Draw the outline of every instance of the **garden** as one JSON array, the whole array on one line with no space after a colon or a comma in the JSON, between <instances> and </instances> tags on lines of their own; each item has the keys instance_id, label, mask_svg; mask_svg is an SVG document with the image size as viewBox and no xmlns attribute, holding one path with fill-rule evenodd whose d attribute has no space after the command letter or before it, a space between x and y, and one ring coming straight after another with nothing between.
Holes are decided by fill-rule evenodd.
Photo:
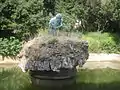
<instances>
[{"instance_id":1,"label":"garden","mask_svg":"<svg viewBox=\"0 0 120 90\"><path fill-rule=\"evenodd\" d=\"M62 48L57 52L58 55L63 53L59 52L63 50L64 54L67 53L66 57L75 59L81 55L76 55L81 53L82 60L88 59L87 50L89 54L90 53L94 53L98 54L102 53L111 54L111 53L116 54L120 54L120 0L63 0L8 0L0 0L0 62L3 62L5 58L11 58L15 62L19 62L18 56L26 44L38 37L41 37L36 41L36 47L32 46L31 50L28 54L29 57L32 50L34 53L30 56L37 57L33 54L40 51L36 49L39 42L45 42L41 44L40 49L43 55L35 54L40 56L39 59L45 57L50 53L49 55L56 54L56 52L44 52L45 48L49 48L51 51L51 45L57 45L56 47ZM119 79L120 70L110 69L112 68L98 69L99 68L93 69L89 69L78 68L76 75L76 84L68 88L69 87L56 88L62 90L68 90L66 89L73 90L104 90L108 89L111 90L116 89L114 90L119 90L120 78ZM28 72L23 73L22 70L15 65L9 68L6 63L4 68L0 66L0 90L42 90L46 87L39 87L32 85L31 78ZM57 30L58 36L52 37L54 38L62 36L62 43L57 41L55 39L51 42L46 43L46 35L49 40L49 23L50 19L54 17L57 13L61 13L63 19L62 26ZM82 40L87 41L88 49L85 42L82 42L84 48L80 46L73 43L78 43L77 41ZM76 45L75 52L68 51L72 50L72 46L71 49L67 49L69 45ZM67 43L65 38L67 37L71 40L72 38L72 43ZM42 36L45 36L45 40L43 37L43 41L39 41ZM54 59L57 57L52 57L50 58ZM63 41L66 43L63 46ZM74 40L75 37L78 40ZM32 42L30 45L34 45ZM82 62L82 66L83 64L86 62ZM78 61L77 65L79 63L79 59ZM36 50L36 52L35 52L34 47ZM67 47L63 48L60 47ZM50 89L53 90L53 88ZM80 24L75 24L78 23ZM69 55L74 55L72 56Z\"/></svg>"}]
</instances>

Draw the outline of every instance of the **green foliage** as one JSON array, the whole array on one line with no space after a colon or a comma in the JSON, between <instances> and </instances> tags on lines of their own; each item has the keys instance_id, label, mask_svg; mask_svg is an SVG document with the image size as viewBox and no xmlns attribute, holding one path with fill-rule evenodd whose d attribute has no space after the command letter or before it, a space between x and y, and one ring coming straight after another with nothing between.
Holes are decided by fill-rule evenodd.
<instances>
[{"instance_id":1,"label":"green foliage","mask_svg":"<svg viewBox=\"0 0 120 90\"><path fill-rule=\"evenodd\" d=\"M63 15L65 19L66 17L68 21L65 20L65 23L68 27L69 25L67 24L71 24L74 23L76 19L78 19L82 21L82 25L80 29L80 30L89 31L106 31L104 30L108 29L110 30L110 28L109 28L111 25L109 24L109 20L110 21L114 22L117 21L116 24L119 24L120 22L120 0L109 0L109 2L107 1L103 5L103 0L57 0L56 10L57 12L61 12ZM115 27L113 24L111 28L115 29L112 27ZM119 25L117 28L119 29Z\"/></svg>"},{"instance_id":2,"label":"green foliage","mask_svg":"<svg viewBox=\"0 0 120 90\"><path fill-rule=\"evenodd\" d=\"M3 0L1 1L0 2L0 6L1 4L0 11L0 29L11 29L15 30L15 31L19 37L23 37L35 34L36 32L37 34L37 29L42 27L45 26L44 23L44 17L42 13L43 9L43 5L42 0Z\"/></svg>"},{"instance_id":3,"label":"green foliage","mask_svg":"<svg viewBox=\"0 0 120 90\"><path fill-rule=\"evenodd\" d=\"M0 55L5 56L14 56L18 54L21 48L21 42L17 39L14 37L10 37L10 39L4 38L0 38Z\"/></svg>"},{"instance_id":4,"label":"green foliage","mask_svg":"<svg viewBox=\"0 0 120 90\"><path fill-rule=\"evenodd\" d=\"M53 0L0 0L0 30L11 29L13 29L16 34L17 32L17 36L20 38L24 39L30 36L34 36L37 32L38 34L38 29L42 29L41 30L48 28L48 23L51 17L49 15L50 11L53 15L57 13L62 13L63 17L63 26L60 30L73 31L73 26L76 20L78 19L82 21L82 25L79 30L89 31L103 31L113 29L119 30L120 26L120 0L109 0L109 2L102 0L55 0L57 1ZM114 22L116 22L115 25L110 25L109 21ZM53 3L48 3L49 1ZM118 25L118 27L114 26L117 25ZM47 4L44 3L48 2L47 3Z\"/></svg>"},{"instance_id":5,"label":"green foliage","mask_svg":"<svg viewBox=\"0 0 120 90\"><path fill-rule=\"evenodd\" d=\"M58 42L59 41L55 38L53 38L49 40L48 43L49 44L54 44Z\"/></svg>"},{"instance_id":6,"label":"green foliage","mask_svg":"<svg viewBox=\"0 0 120 90\"><path fill-rule=\"evenodd\" d=\"M84 35L83 34L83 39L87 40L89 43L89 51L95 53L103 53L101 52L106 53L120 53L120 48L119 50L120 46L120 39L118 37L114 37L118 35L113 35L109 33L105 33L95 32L90 32L92 33L88 33Z\"/></svg>"},{"instance_id":7,"label":"green foliage","mask_svg":"<svg viewBox=\"0 0 120 90\"><path fill-rule=\"evenodd\" d=\"M55 8L56 0L43 0L44 13L45 17L47 15L49 15L49 13L52 13L52 15L55 15Z\"/></svg>"}]
</instances>

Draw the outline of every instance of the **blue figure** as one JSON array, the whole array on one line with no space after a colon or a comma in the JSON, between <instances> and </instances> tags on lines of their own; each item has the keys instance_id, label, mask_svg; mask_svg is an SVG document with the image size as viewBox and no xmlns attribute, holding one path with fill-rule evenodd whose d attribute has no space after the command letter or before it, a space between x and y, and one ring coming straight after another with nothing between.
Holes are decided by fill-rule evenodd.
<instances>
[{"instance_id":1,"label":"blue figure","mask_svg":"<svg viewBox=\"0 0 120 90\"><path fill-rule=\"evenodd\" d=\"M49 23L49 27L50 29L49 33L53 33L51 34L56 35L57 33L56 29L60 28L62 25L62 15L60 13L58 14L54 17L50 19Z\"/></svg>"}]
</instances>

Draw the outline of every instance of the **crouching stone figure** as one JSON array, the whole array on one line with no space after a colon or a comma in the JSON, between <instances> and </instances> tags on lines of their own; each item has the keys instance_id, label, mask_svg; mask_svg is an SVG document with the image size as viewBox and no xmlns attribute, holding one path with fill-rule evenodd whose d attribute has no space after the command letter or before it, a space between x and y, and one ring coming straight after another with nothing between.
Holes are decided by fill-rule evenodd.
<instances>
[{"instance_id":1,"label":"crouching stone figure","mask_svg":"<svg viewBox=\"0 0 120 90\"><path fill-rule=\"evenodd\" d=\"M62 16L59 12L55 17L51 18L49 22L49 34L51 34L55 36L56 34L57 36L57 29L61 27L62 25Z\"/></svg>"}]
</instances>

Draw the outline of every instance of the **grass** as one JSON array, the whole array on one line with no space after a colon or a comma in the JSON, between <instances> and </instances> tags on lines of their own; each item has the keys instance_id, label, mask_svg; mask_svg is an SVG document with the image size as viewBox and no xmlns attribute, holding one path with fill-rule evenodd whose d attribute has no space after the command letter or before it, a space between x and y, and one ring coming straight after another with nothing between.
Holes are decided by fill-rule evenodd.
<instances>
[{"instance_id":1,"label":"grass","mask_svg":"<svg viewBox=\"0 0 120 90\"><path fill-rule=\"evenodd\" d=\"M120 55L120 36L119 36L116 34L108 33L94 32L90 32L83 34L82 39L87 40L89 44L89 52L96 53L119 53Z\"/></svg>"},{"instance_id":2,"label":"grass","mask_svg":"<svg viewBox=\"0 0 120 90\"><path fill-rule=\"evenodd\" d=\"M80 70L77 75L77 84L71 88L68 89L71 90L120 90L120 71L118 70L114 70L107 68L109 69L105 69L89 70ZM5 69L1 68L0 71L0 90L37 90L38 88L32 86L30 80L28 73L23 73L19 68ZM41 88L39 88L39 90L44 90ZM62 89L60 90L66 90L66 88ZM48 90L50 90L49 88Z\"/></svg>"}]
</instances>

